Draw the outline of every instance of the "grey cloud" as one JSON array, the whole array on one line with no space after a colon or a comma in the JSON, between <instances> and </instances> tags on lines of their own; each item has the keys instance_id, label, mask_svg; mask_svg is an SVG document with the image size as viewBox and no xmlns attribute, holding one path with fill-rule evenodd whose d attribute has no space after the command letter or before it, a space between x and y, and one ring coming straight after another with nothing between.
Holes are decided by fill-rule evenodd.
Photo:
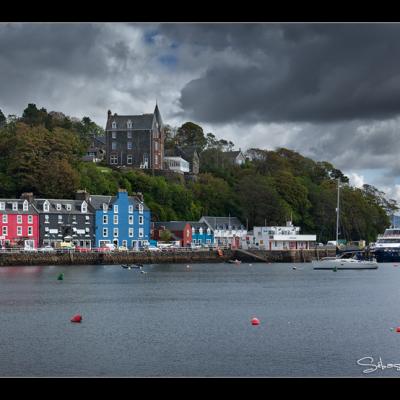
<instances>
[{"instance_id":1,"label":"grey cloud","mask_svg":"<svg viewBox=\"0 0 400 400\"><path fill-rule=\"evenodd\" d=\"M238 121L264 122L324 122L357 119L382 119L391 117L400 113L400 28L400 24L288 24L284 25L266 24L226 24L222 25L162 25L160 29L163 34L183 44L189 44L195 48L201 58L201 49L210 48L217 53L227 47L231 47L252 65L242 66L226 63L222 65L211 65L203 76L188 83L183 89L181 95L181 105L185 113L192 117L215 123Z\"/></svg>"}]
</instances>

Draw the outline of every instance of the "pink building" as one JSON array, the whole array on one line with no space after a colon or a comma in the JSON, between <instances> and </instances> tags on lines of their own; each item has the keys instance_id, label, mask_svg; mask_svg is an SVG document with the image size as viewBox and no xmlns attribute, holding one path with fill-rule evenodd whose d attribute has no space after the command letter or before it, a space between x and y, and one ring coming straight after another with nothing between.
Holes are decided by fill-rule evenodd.
<instances>
[{"instance_id":1,"label":"pink building","mask_svg":"<svg viewBox=\"0 0 400 400\"><path fill-rule=\"evenodd\" d=\"M37 248L39 241L39 220L37 211L32 204L25 199L0 199L0 248L18 247L27 248Z\"/></svg>"}]
</instances>

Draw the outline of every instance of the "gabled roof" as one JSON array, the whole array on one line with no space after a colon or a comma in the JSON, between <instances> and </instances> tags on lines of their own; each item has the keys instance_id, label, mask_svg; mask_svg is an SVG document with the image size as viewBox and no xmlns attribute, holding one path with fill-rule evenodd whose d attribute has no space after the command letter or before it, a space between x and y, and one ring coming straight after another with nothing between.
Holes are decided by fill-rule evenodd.
<instances>
[{"instance_id":1,"label":"gabled roof","mask_svg":"<svg viewBox=\"0 0 400 400\"><path fill-rule=\"evenodd\" d=\"M116 126L115 130L128 130L127 124L130 119L132 126L131 130L151 130L153 126L154 114L153 114L131 115L111 115L106 124L106 130L112 130L112 122L114 121L116 122Z\"/></svg>"},{"instance_id":2,"label":"gabled roof","mask_svg":"<svg viewBox=\"0 0 400 400\"><path fill-rule=\"evenodd\" d=\"M96 210L103 210L103 204L107 204L109 209L110 209L117 199L117 196L92 195L90 195L89 198L89 204ZM137 209L139 204L141 202L137 197L133 196L128 196L129 204L130 204L134 205L134 209ZM143 201L143 210L149 211L149 209L145 203Z\"/></svg>"},{"instance_id":3,"label":"gabled roof","mask_svg":"<svg viewBox=\"0 0 400 400\"><path fill-rule=\"evenodd\" d=\"M175 156L180 157L189 162L192 161L195 153L196 153L198 157L198 153L197 150L195 146L187 147L183 148L179 146L175 146L174 149L171 149L165 150L165 155L170 157Z\"/></svg>"},{"instance_id":4,"label":"gabled roof","mask_svg":"<svg viewBox=\"0 0 400 400\"><path fill-rule=\"evenodd\" d=\"M39 213L44 213L49 214L47 213L68 214L81 214L81 207L84 200L77 200L55 199L33 199L33 204ZM43 205L47 200L50 204L49 211L43 211ZM88 211L82 214L92 214L88 206ZM57 210L57 204L61 204L61 210ZM67 205L71 205L71 210L67 210Z\"/></svg>"},{"instance_id":5,"label":"gabled roof","mask_svg":"<svg viewBox=\"0 0 400 400\"><path fill-rule=\"evenodd\" d=\"M232 151L224 152L224 154L225 156L233 161L240 155L242 155L243 158L245 158L241 150L237 150L239 151Z\"/></svg>"},{"instance_id":6,"label":"gabled roof","mask_svg":"<svg viewBox=\"0 0 400 400\"><path fill-rule=\"evenodd\" d=\"M217 229L228 230L230 225L232 230L242 229L246 229L237 217L218 217L208 216L204 216L200 219L199 223L200 222L204 221L210 228L214 230Z\"/></svg>"},{"instance_id":7,"label":"gabled roof","mask_svg":"<svg viewBox=\"0 0 400 400\"><path fill-rule=\"evenodd\" d=\"M23 204L25 200L26 199L0 199L0 203L5 203L5 210L0 210L0 214L37 214L36 210L32 204L28 202L28 209L27 211L23 211ZM18 204L18 210L12 210L12 206L13 202Z\"/></svg>"}]
</instances>

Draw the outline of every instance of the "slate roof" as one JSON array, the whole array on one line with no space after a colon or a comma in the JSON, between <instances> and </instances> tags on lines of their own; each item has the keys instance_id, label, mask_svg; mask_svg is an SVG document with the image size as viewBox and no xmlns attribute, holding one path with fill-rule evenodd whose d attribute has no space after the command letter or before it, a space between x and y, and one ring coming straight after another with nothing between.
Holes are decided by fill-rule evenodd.
<instances>
[{"instance_id":1,"label":"slate roof","mask_svg":"<svg viewBox=\"0 0 400 400\"><path fill-rule=\"evenodd\" d=\"M89 198L89 204L96 210L103 210L103 205L104 203L108 205L109 209L110 209L117 199L117 196L112 196L94 195L90 195ZM129 204L133 204L135 207L135 209L138 208L138 205L140 202L138 198L134 196L130 196L128 197L129 201ZM144 202L143 203L143 209L144 211L148 211L150 210Z\"/></svg>"},{"instance_id":2,"label":"slate roof","mask_svg":"<svg viewBox=\"0 0 400 400\"><path fill-rule=\"evenodd\" d=\"M163 227L171 231L182 231L185 227L188 222L186 221L164 221L166 222L160 221L162 222L156 222L154 223L154 227L155 229L159 229Z\"/></svg>"},{"instance_id":3,"label":"slate roof","mask_svg":"<svg viewBox=\"0 0 400 400\"><path fill-rule=\"evenodd\" d=\"M245 229L243 225L237 217L219 217L207 216L203 216L200 220L201 222L202 218L213 230L218 229L229 229L229 225L230 225L232 230Z\"/></svg>"},{"instance_id":4,"label":"slate roof","mask_svg":"<svg viewBox=\"0 0 400 400\"><path fill-rule=\"evenodd\" d=\"M240 153L244 158L244 156L240 150L237 151L234 151L224 152L224 155L232 161L234 161Z\"/></svg>"},{"instance_id":5,"label":"slate roof","mask_svg":"<svg viewBox=\"0 0 400 400\"><path fill-rule=\"evenodd\" d=\"M133 115L111 115L106 124L106 130L128 130L127 123L130 120L132 123L132 130L151 130L153 125L154 114L152 112L151 114ZM116 123L116 128L112 129L112 123L114 120Z\"/></svg>"},{"instance_id":6,"label":"slate roof","mask_svg":"<svg viewBox=\"0 0 400 400\"><path fill-rule=\"evenodd\" d=\"M165 156L178 156L189 162L193 161L194 153L198 151L197 150L195 146L187 147L183 148L179 146L175 146L174 149L171 149L165 150Z\"/></svg>"},{"instance_id":7,"label":"slate roof","mask_svg":"<svg viewBox=\"0 0 400 400\"><path fill-rule=\"evenodd\" d=\"M53 199L33 199L33 204L39 213L43 213L48 214L48 213L65 214L81 214L81 206L84 201L85 200ZM43 205L46 200L50 203L49 211L43 211ZM92 214L88 206L88 211L82 214ZM61 204L61 210L57 210L57 204ZM71 210L67 210L67 204L71 205Z\"/></svg>"},{"instance_id":8,"label":"slate roof","mask_svg":"<svg viewBox=\"0 0 400 400\"><path fill-rule=\"evenodd\" d=\"M23 211L23 204L25 200L23 199L0 199L0 203L5 203L5 210L0 210L0 214L37 214L36 210L32 204L28 202L28 209L27 211ZM18 203L18 210L12 210L12 204L14 203Z\"/></svg>"}]
</instances>

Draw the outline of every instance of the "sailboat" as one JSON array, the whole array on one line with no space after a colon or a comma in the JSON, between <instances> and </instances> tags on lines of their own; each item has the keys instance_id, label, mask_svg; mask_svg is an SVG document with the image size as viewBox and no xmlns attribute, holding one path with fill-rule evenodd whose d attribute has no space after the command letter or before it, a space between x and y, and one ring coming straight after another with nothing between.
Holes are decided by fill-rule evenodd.
<instances>
[{"instance_id":1,"label":"sailboat","mask_svg":"<svg viewBox=\"0 0 400 400\"><path fill-rule=\"evenodd\" d=\"M363 259L363 254L359 251L357 252L346 252L340 255L336 255L336 257L326 257L321 259L317 261L313 261L314 266L313 267L314 270L321 269L326 269L336 271L342 269L378 269L378 264L375 259L369 260ZM340 200L340 178L338 178L337 198L336 217L336 246L338 246L339 230L339 222Z\"/></svg>"}]
</instances>

